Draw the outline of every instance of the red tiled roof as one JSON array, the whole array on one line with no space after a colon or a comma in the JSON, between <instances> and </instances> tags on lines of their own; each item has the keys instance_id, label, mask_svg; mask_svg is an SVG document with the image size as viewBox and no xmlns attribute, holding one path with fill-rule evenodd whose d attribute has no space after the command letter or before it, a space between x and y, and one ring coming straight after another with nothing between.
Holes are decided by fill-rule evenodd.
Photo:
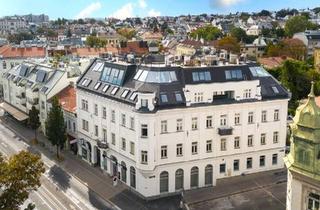
<instances>
[{"instance_id":1,"label":"red tiled roof","mask_svg":"<svg viewBox=\"0 0 320 210\"><path fill-rule=\"evenodd\" d=\"M111 46L107 46L104 48L73 48L71 51L73 55L77 55L81 57L92 56L98 56L103 53L111 53L116 54L118 53L118 49L115 47Z\"/></svg>"},{"instance_id":2,"label":"red tiled roof","mask_svg":"<svg viewBox=\"0 0 320 210\"><path fill-rule=\"evenodd\" d=\"M138 41L134 41L132 42L128 42L126 43L126 47L122 47L119 49L119 53L127 54L132 53L134 53L140 55L147 54L148 52L148 47L146 46L140 46L140 42Z\"/></svg>"},{"instance_id":3,"label":"red tiled roof","mask_svg":"<svg viewBox=\"0 0 320 210\"><path fill-rule=\"evenodd\" d=\"M0 57L7 58L18 58L37 57L44 57L46 56L46 52L45 48L41 47L31 47L19 48L13 47L9 45L5 45L5 46L0 47Z\"/></svg>"},{"instance_id":4,"label":"red tiled roof","mask_svg":"<svg viewBox=\"0 0 320 210\"><path fill-rule=\"evenodd\" d=\"M58 98L59 102L61 105L62 109L67 111L70 112L75 113L76 111L76 91L74 87L70 85L69 85L57 94L56 97Z\"/></svg>"},{"instance_id":5,"label":"red tiled roof","mask_svg":"<svg viewBox=\"0 0 320 210\"><path fill-rule=\"evenodd\" d=\"M278 67L285 61L289 59L290 59L292 58L284 57L267 57L265 58L260 58L259 57L258 62L261 64L265 67L270 69Z\"/></svg>"}]
</instances>

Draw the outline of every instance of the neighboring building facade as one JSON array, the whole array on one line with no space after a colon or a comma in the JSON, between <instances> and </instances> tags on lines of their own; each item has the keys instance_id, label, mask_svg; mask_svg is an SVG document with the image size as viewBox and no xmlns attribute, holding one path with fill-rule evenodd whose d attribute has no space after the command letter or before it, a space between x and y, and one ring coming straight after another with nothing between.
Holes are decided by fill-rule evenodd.
<instances>
[{"instance_id":1,"label":"neighboring building facade","mask_svg":"<svg viewBox=\"0 0 320 210\"><path fill-rule=\"evenodd\" d=\"M267 45L265 41L262 37L258 37L260 38L255 39L253 43L251 44L245 44L241 46L241 53L245 53L248 57L253 58L258 58L262 57L265 53L265 48L266 50Z\"/></svg>"},{"instance_id":2,"label":"neighboring building facade","mask_svg":"<svg viewBox=\"0 0 320 210\"><path fill-rule=\"evenodd\" d=\"M28 24L26 20L24 18L16 16L11 16L13 17L5 17L0 19L0 32L4 34L12 33L16 33L17 31L26 29L28 28Z\"/></svg>"},{"instance_id":3,"label":"neighboring building facade","mask_svg":"<svg viewBox=\"0 0 320 210\"><path fill-rule=\"evenodd\" d=\"M162 65L136 65L124 63L112 63L97 58L87 70L79 79L77 83L78 154L89 163L100 167L112 176L117 176L136 192L146 198L175 194L185 190L208 186L214 186L218 179L269 170L283 168L283 162L286 133L286 123L289 94L278 82L259 66L244 65L204 67L195 68L173 67Z\"/></svg>"},{"instance_id":4,"label":"neighboring building facade","mask_svg":"<svg viewBox=\"0 0 320 210\"><path fill-rule=\"evenodd\" d=\"M291 126L292 133L291 140L291 146L290 153L285 158L285 163L288 169L287 200L287 210L294 210L298 209L305 210L320 210L320 137L319 133L320 129L320 109L316 103L312 83L312 87L306 103L302 105L297 109L293 124Z\"/></svg>"},{"instance_id":5,"label":"neighboring building facade","mask_svg":"<svg viewBox=\"0 0 320 210\"><path fill-rule=\"evenodd\" d=\"M1 107L19 121L27 120L29 112L34 105L39 110L40 114L41 129L45 134L45 123L47 118L48 108L48 100L69 85L70 80L67 76L67 72L58 69L54 69L50 67L32 63L25 62L7 71L2 76L3 82L4 102Z\"/></svg>"},{"instance_id":6,"label":"neighboring building facade","mask_svg":"<svg viewBox=\"0 0 320 210\"><path fill-rule=\"evenodd\" d=\"M320 72L320 48L316 48L315 50L314 48L314 65L316 69Z\"/></svg>"}]
</instances>

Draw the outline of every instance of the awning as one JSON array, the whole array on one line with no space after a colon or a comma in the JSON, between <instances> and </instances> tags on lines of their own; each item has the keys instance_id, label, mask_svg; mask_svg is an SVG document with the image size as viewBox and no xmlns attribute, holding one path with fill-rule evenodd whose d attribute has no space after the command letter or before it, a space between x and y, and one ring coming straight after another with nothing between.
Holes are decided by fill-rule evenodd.
<instances>
[{"instance_id":1,"label":"awning","mask_svg":"<svg viewBox=\"0 0 320 210\"><path fill-rule=\"evenodd\" d=\"M11 115L16 119L19 121L22 121L28 119L28 115L19 110L11 105L5 102L4 102L0 104L0 108L4 109L7 112Z\"/></svg>"}]
</instances>

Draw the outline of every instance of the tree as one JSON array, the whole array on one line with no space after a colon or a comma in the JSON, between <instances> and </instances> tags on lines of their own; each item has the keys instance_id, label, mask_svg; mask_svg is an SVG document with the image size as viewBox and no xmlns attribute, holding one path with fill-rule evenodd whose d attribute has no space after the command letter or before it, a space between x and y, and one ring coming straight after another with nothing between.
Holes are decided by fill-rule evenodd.
<instances>
[{"instance_id":1,"label":"tree","mask_svg":"<svg viewBox=\"0 0 320 210\"><path fill-rule=\"evenodd\" d=\"M247 40L247 36L246 32L242 29L241 28L233 27L230 32L230 34L231 36L236 38L238 41L238 42L242 41L240 42L245 42Z\"/></svg>"},{"instance_id":2,"label":"tree","mask_svg":"<svg viewBox=\"0 0 320 210\"><path fill-rule=\"evenodd\" d=\"M291 18L286 22L285 29L285 31L287 36L292 37L295 33L302 32L308 29L309 30L313 30L317 28L317 26L311 22L309 21L308 21L307 17L303 16L295 16Z\"/></svg>"},{"instance_id":3,"label":"tree","mask_svg":"<svg viewBox=\"0 0 320 210\"><path fill-rule=\"evenodd\" d=\"M45 172L45 168L40 156L31 153L26 151L22 151L17 154L12 156L8 159L5 159L0 153L0 187L1 191L0 196L0 209L17 210L24 202L28 197L29 193L37 189L41 185L40 180L41 175Z\"/></svg>"},{"instance_id":4,"label":"tree","mask_svg":"<svg viewBox=\"0 0 320 210\"><path fill-rule=\"evenodd\" d=\"M72 37L72 33L70 28L68 28L66 36L69 38Z\"/></svg>"},{"instance_id":5,"label":"tree","mask_svg":"<svg viewBox=\"0 0 320 210\"><path fill-rule=\"evenodd\" d=\"M217 45L219 49L224 49L233 53L240 53L240 45L236 38L231 36L227 36L219 40L218 41Z\"/></svg>"},{"instance_id":6,"label":"tree","mask_svg":"<svg viewBox=\"0 0 320 210\"><path fill-rule=\"evenodd\" d=\"M261 10L262 11L257 14L259 16L269 16L272 14L267 10Z\"/></svg>"},{"instance_id":7,"label":"tree","mask_svg":"<svg viewBox=\"0 0 320 210\"><path fill-rule=\"evenodd\" d=\"M195 30L190 33L190 36L195 39L198 38L198 39L202 38L207 41L209 41L216 40L217 38L222 36L222 34L220 30L218 28L211 25L207 25L203 27L201 27Z\"/></svg>"},{"instance_id":8,"label":"tree","mask_svg":"<svg viewBox=\"0 0 320 210\"><path fill-rule=\"evenodd\" d=\"M37 141L37 130L38 128L41 124L39 120L39 112L33 105L32 108L29 112L29 122L28 122L31 128L34 130L35 134L35 141Z\"/></svg>"},{"instance_id":9,"label":"tree","mask_svg":"<svg viewBox=\"0 0 320 210\"><path fill-rule=\"evenodd\" d=\"M8 41L11 43L20 44L21 41L26 40L31 40L35 37L31 34L26 32L19 32L21 33L14 34L10 34L8 37Z\"/></svg>"},{"instance_id":10,"label":"tree","mask_svg":"<svg viewBox=\"0 0 320 210\"><path fill-rule=\"evenodd\" d=\"M120 29L119 30L118 28L117 33L124 37L128 40L130 40L135 36L137 32L133 29L127 28L122 28Z\"/></svg>"},{"instance_id":11,"label":"tree","mask_svg":"<svg viewBox=\"0 0 320 210\"><path fill-rule=\"evenodd\" d=\"M90 47L100 48L101 47L106 47L107 42L105 41L107 40L103 40L95 36L88 36L86 39L86 45Z\"/></svg>"},{"instance_id":12,"label":"tree","mask_svg":"<svg viewBox=\"0 0 320 210\"><path fill-rule=\"evenodd\" d=\"M58 159L60 158L59 154L59 150L63 148L66 141L66 132L63 114L61 107L57 98L55 96L52 101L52 107L48 114L48 118L46 124L46 132L48 139L54 147L55 145L56 147L56 154Z\"/></svg>"},{"instance_id":13,"label":"tree","mask_svg":"<svg viewBox=\"0 0 320 210\"><path fill-rule=\"evenodd\" d=\"M266 51L268 56L276 57L277 56L284 56L292 58L298 60L304 60L306 56L307 50L306 46L305 46L301 40L295 39L285 39L275 45L271 44L268 45Z\"/></svg>"}]
</instances>

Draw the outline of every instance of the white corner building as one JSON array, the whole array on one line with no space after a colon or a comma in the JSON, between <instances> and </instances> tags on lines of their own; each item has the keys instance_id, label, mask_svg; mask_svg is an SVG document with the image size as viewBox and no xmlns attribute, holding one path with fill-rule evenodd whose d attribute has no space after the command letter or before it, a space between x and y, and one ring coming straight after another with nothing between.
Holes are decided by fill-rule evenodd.
<instances>
[{"instance_id":1,"label":"white corner building","mask_svg":"<svg viewBox=\"0 0 320 210\"><path fill-rule=\"evenodd\" d=\"M112 176L116 176L141 196L148 199L179 193L183 190L211 186L215 186L218 179L276 169L283 168L285 151L287 108L289 97L289 92L261 67L254 64L247 64L224 66L200 67L186 67L119 63L96 58L77 82L77 96L78 154L89 163L102 169Z\"/></svg>"}]
</instances>

